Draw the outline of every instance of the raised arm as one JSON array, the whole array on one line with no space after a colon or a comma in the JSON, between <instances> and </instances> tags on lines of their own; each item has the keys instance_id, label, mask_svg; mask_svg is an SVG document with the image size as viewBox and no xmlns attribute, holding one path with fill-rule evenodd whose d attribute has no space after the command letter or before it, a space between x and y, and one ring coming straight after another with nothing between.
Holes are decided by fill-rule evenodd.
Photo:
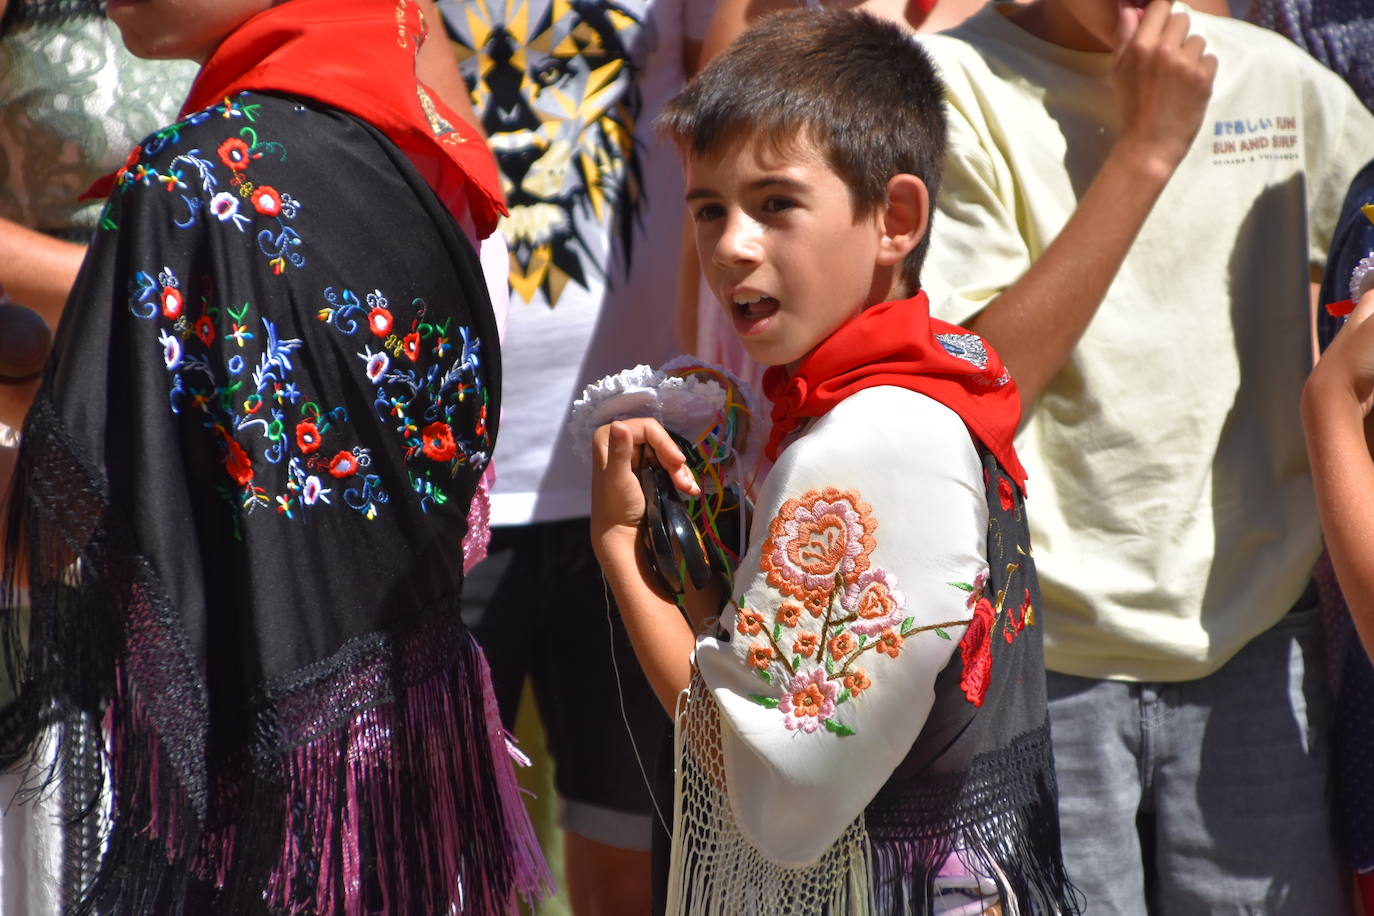
<instances>
[{"instance_id":1,"label":"raised arm","mask_svg":"<svg viewBox=\"0 0 1374 916\"><path fill-rule=\"evenodd\" d=\"M1022 276L992 300L967 324L993 344L1018 382L1024 404L1033 404L1065 362L1096 312L1146 218L1190 146L1200 126L1217 67L1216 58L1206 54L1202 37L1188 35L1188 16L1170 13L1167 0L1154 0L1136 25L1134 10L1120 10L1115 81L1122 132L1061 232Z\"/></svg>"},{"instance_id":2,"label":"raised arm","mask_svg":"<svg viewBox=\"0 0 1374 916\"><path fill-rule=\"evenodd\" d=\"M1374 654L1374 521L1374 452L1371 448L1369 417L1374 400L1374 323L1367 320L1374 311L1374 290L1365 294L1344 328L1336 336L1307 381L1303 391L1302 415L1320 515L1329 554L1366 652Z\"/></svg>"}]
</instances>

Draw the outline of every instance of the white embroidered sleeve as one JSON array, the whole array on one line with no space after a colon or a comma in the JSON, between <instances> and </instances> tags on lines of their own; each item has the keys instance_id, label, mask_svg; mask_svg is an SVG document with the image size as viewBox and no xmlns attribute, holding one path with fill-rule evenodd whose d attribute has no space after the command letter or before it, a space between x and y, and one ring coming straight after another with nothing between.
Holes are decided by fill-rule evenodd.
<instances>
[{"instance_id":1,"label":"white embroidered sleeve","mask_svg":"<svg viewBox=\"0 0 1374 916\"><path fill-rule=\"evenodd\" d=\"M930 712L936 675L949 663L972 613L968 603L979 575L986 576L987 505L979 455L959 416L922 394L886 387L864 390L836 407L783 453L760 494L749 549L736 576L733 604L723 617L730 641L705 638L697 646L696 663L719 708L726 787L735 821L761 853L788 867L814 863L858 816L906 755Z\"/></svg>"}]
</instances>

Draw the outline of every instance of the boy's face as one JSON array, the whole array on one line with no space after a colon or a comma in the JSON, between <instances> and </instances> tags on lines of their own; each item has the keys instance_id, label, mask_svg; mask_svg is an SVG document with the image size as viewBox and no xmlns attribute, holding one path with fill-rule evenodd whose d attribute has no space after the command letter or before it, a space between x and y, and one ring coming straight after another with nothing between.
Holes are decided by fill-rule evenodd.
<instances>
[{"instance_id":1,"label":"boy's face","mask_svg":"<svg viewBox=\"0 0 1374 916\"><path fill-rule=\"evenodd\" d=\"M212 51L236 28L246 20L284 0L108 0L107 17L120 29L123 42L130 52L139 57L153 59L188 59L203 63Z\"/></svg>"},{"instance_id":2,"label":"boy's face","mask_svg":"<svg viewBox=\"0 0 1374 916\"><path fill-rule=\"evenodd\" d=\"M715 155L689 155L686 169L687 203L694 222L698 255L709 287L732 318L734 330L752 359L766 365L793 365L863 308L886 300L891 278L876 267L883 231L880 211L856 221L848 187L810 142L799 140L780 150L752 135L730 143Z\"/></svg>"}]
</instances>

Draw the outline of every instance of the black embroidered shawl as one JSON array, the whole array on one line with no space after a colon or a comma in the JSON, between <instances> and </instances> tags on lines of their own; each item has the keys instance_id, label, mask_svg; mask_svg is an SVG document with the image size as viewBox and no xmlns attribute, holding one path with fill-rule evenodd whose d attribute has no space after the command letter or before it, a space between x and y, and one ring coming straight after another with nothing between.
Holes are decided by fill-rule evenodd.
<instances>
[{"instance_id":1,"label":"black embroidered shawl","mask_svg":"<svg viewBox=\"0 0 1374 916\"><path fill-rule=\"evenodd\" d=\"M104 721L114 812L104 862L85 904L102 912L448 913L505 913L542 883L544 870L518 798L479 652L457 617L466 511L496 434L501 379L496 327L472 247L402 154L372 128L337 111L273 94L244 93L156 133L129 157L68 307L41 392L27 422L5 535L7 656L20 693L1 752L13 764L52 722L69 731ZM16 609L18 586L30 585L32 617Z\"/></svg>"},{"instance_id":2,"label":"black embroidered shawl","mask_svg":"<svg viewBox=\"0 0 1374 916\"><path fill-rule=\"evenodd\" d=\"M1039 591L1022 494L991 454L982 451L989 520L987 548L989 572L986 582L968 583L976 608L955 657L935 681L935 704L910 752L864 812L875 867L872 885L874 913L929 913L931 887L939 869L954 851L974 872L994 878L1003 896L1016 900L1021 913L1052 914L1080 912L1081 903L1066 874L1061 853L1056 786L1047 713Z\"/></svg>"}]
</instances>

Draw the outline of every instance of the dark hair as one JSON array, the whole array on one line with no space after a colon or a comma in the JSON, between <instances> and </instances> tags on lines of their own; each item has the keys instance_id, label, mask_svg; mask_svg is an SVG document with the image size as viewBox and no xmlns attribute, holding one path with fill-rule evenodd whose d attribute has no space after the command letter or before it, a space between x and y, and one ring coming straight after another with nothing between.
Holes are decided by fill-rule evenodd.
<instances>
[{"instance_id":1,"label":"dark hair","mask_svg":"<svg viewBox=\"0 0 1374 916\"><path fill-rule=\"evenodd\" d=\"M885 204L887 182L896 174L912 174L922 179L930 192L932 217L946 148L943 87L928 56L904 30L867 14L828 10L800 9L767 15L715 58L664 108L656 127L685 154L706 155L743 136L757 135L778 146L809 138L849 188L857 220ZM926 234L902 264L902 277L915 291L930 238L928 224Z\"/></svg>"}]
</instances>

